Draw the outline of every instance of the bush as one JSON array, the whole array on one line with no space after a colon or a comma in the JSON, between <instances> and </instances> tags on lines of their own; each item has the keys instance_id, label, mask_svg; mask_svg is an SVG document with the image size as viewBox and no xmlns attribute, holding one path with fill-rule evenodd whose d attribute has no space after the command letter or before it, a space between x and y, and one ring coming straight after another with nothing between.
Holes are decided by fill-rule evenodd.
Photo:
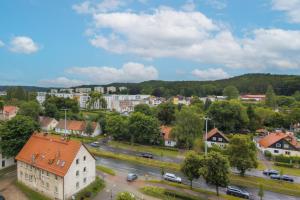
<instances>
[{"instance_id":1,"label":"bush","mask_svg":"<svg viewBox=\"0 0 300 200\"><path fill-rule=\"evenodd\" d=\"M136 199L133 194L132 194L128 192L122 192L118 194L116 200L136 200Z\"/></svg>"},{"instance_id":2,"label":"bush","mask_svg":"<svg viewBox=\"0 0 300 200\"><path fill-rule=\"evenodd\" d=\"M269 160L271 160L272 156L272 153L270 151L266 150L265 152L264 150L264 156Z\"/></svg>"},{"instance_id":3,"label":"bush","mask_svg":"<svg viewBox=\"0 0 300 200\"><path fill-rule=\"evenodd\" d=\"M102 180L98 177L95 178L97 179L85 188L77 193L76 196L76 200L86 199L85 200L91 199L96 196L97 193L103 189L105 185L103 180Z\"/></svg>"},{"instance_id":4,"label":"bush","mask_svg":"<svg viewBox=\"0 0 300 200\"><path fill-rule=\"evenodd\" d=\"M295 164L296 163L300 164L300 157L295 156L291 156L277 155L279 156L274 156L274 161L277 162L287 163L291 163L291 162Z\"/></svg>"},{"instance_id":5,"label":"bush","mask_svg":"<svg viewBox=\"0 0 300 200\"><path fill-rule=\"evenodd\" d=\"M284 167L293 168L294 166L294 164L290 163L276 162L274 162L274 165L277 166Z\"/></svg>"}]
</instances>

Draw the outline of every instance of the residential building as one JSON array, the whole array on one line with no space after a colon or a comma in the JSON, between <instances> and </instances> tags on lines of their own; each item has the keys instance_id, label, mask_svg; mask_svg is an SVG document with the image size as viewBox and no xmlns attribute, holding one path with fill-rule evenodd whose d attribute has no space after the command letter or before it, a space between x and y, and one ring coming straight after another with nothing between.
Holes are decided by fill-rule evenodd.
<instances>
[{"instance_id":1,"label":"residential building","mask_svg":"<svg viewBox=\"0 0 300 200\"><path fill-rule=\"evenodd\" d=\"M45 102L47 93L45 92L37 92L36 100L38 101L41 106L44 102Z\"/></svg>"},{"instance_id":2,"label":"residential building","mask_svg":"<svg viewBox=\"0 0 300 200\"><path fill-rule=\"evenodd\" d=\"M156 106L160 105L160 104L165 102L167 100L165 98L161 97L156 97L153 96L149 97L149 105L152 106Z\"/></svg>"},{"instance_id":3,"label":"residential building","mask_svg":"<svg viewBox=\"0 0 300 200\"><path fill-rule=\"evenodd\" d=\"M113 93L117 92L116 91L116 87L112 86L110 86L106 88L108 94Z\"/></svg>"},{"instance_id":4,"label":"residential building","mask_svg":"<svg viewBox=\"0 0 300 200\"><path fill-rule=\"evenodd\" d=\"M6 96L7 94L7 92L5 91L0 91L0 96Z\"/></svg>"},{"instance_id":5,"label":"residential building","mask_svg":"<svg viewBox=\"0 0 300 200\"><path fill-rule=\"evenodd\" d=\"M180 96L176 96L174 97L173 98L173 104L177 105L179 104L186 105L190 105L191 101L191 98L189 97Z\"/></svg>"},{"instance_id":6,"label":"residential building","mask_svg":"<svg viewBox=\"0 0 300 200\"><path fill-rule=\"evenodd\" d=\"M149 106L149 99L150 95L104 95L104 98L107 104L107 109L112 111L113 110L120 113L125 112L131 112L134 110L134 106L138 105L139 104L148 104Z\"/></svg>"},{"instance_id":7,"label":"residential building","mask_svg":"<svg viewBox=\"0 0 300 200\"><path fill-rule=\"evenodd\" d=\"M58 123L58 121L56 119L44 116L40 116L39 118L39 122L41 129L42 130L47 132L54 131Z\"/></svg>"},{"instance_id":8,"label":"residential building","mask_svg":"<svg viewBox=\"0 0 300 200\"><path fill-rule=\"evenodd\" d=\"M0 120L9 120L16 116L19 109L19 108L15 106L11 106L7 105L5 106L4 106L2 111L0 111Z\"/></svg>"},{"instance_id":9,"label":"residential building","mask_svg":"<svg viewBox=\"0 0 300 200\"><path fill-rule=\"evenodd\" d=\"M75 194L87 186L95 180L96 176L96 172L95 159L87 149L81 142L67 139L59 136L55 136L48 134L34 133L30 138L16 157L17 163L17 180L34 190L52 199L62 200L69 199Z\"/></svg>"},{"instance_id":10,"label":"residential building","mask_svg":"<svg viewBox=\"0 0 300 200\"><path fill-rule=\"evenodd\" d=\"M89 93L93 90L90 88L77 88L74 90L78 93Z\"/></svg>"},{"instance_id":11,"label":"residential building","mask_svg":"<svg viewBox=\"0 0 300 200\"><path fill-rule=\"evenodd\" d=\"M13 165L15 164L15 162L14 158L6 158L1 152L0 150L0 170Z\"/></svg>"},{"instance_id":12,"label":"residential building","mask_svg":"<svg viewBox=\"0 0 300 200\"><path fill-rule=\"evenodd\" d=\"M212 146L216 145L222 148L226 146L229 142L229 140L225 135L225 134L220 131L216 128L215 128L210 131L209 131L207 135L207 139L206 144L207 142L207 147L214 147ZM204 133L204 141L206 140L206 136Z\"/></svg>"},{"instance_id":13,"label":"residential building","mask_svg":"<svg viewBox=\"0 0 300 200\"><path fill-rule=\"evenodd\" d=\"M267 95L257 95L248 94L244 95L241 95L240 98L241 100L248 101L261 101L265 100L266 96Z\"/></svg>"},{"instance_id":14,"label":"residential building","mask_svg":"<svg viewBox=\"0 0 300 200\"><path fill-rule=\"evenodd\" d=\"M292 132L286 132L288 133L280 132L273 132L275 133L271 133L264 137L258 139L257 146L262 152L268 151L272 153L274 155L279 155L296 156L300 156L300 145L297 141L297 139L293 134Z\"/></svg>"},{"instance_id":15,"label":"residential building","mask_svg":"<svg viewBox=\"0 0 300 200\"><path fill-rule=\"evenodd\" d=\"M119 86L119 91L122 91L127 90L127 87L121 86L120 88Z\"/></svg>"},{"instance_id":16,"label":"residential building","mask_svg":"<svg viewBox=\"0 0 300 200\"><path fill-rule=\"evenodd\" d=\"M99 87L94 87L94 91L104 94L105 93L104 88L105 87L97 86Z\"/></svg>"},{"instance_id":17,"label":"residential building","mask_svg":"<svg viewBox=\"0 0 300 200\"><path fill-rule=\"evenodd\" d=\"M58 93L58 89L52 89L51 88L50 93Z\"/></svg>"},{"instance_id":18,"label":"residential building","mask_svg":"<svg viewBox=\"0 0 300 200\"><path fill-rule=\"evenodd\" d=\"M161 134L163 137L164 141L164 145L169 147L173 147L177 145L176 144L175 138L174 140L171 136L171 133L172 127L168 126L161 126L160 129L161 130Z\"/></svg>"},{"instance_id":19,"label":"residential building","mask_svg":"<svg viewBox=\"0 0 300 200\"><path fill-rule=\"evenodd\" d=\"M89 136L94 137L99 135L100 133L101 135L101 129L99 123L93 122L91 122L92 128L93 130L91 134L86 133L86 130L88 122L84 121L68 120L67 120L65 124L65 120L60 120L57 125L55 129L55 130L57 133L66 134L74 134L84 136ZM66 125L66 130L65 128Z\"/></svg>"},{"instance_id":20,"label":"residential building","mask_svg":"<svg viewBox=\"0 0 300 200\"><path fill-rule=\"evenodd\" d=\"M63 88L59 90L61 93L68 93L72 94L74 91L74 89L72 88Z\"/></svg>"}]
</instances>

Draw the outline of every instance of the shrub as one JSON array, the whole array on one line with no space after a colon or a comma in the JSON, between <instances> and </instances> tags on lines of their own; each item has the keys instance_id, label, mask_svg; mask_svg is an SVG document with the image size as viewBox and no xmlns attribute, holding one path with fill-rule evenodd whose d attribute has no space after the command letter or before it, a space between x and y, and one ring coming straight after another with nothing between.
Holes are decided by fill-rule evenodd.
<instances>
[{"instance_id":1,"label":"shrub","mask_svg":"<svg viewBox=\"0 0 300 200\"><path fill-rule=\"evenodd\" d=\"M77 193L76 196L76 200L86 199L87 200L92 198L95 197L98 192L103 189L105 185L103 180L102 180L98 177L95 178L97 179L85 188Z\"/></svg>"},{"instance_id":2,"label":"shrub","mask_svg":"<svg viewBox=\"0 0 300 200\"><path fill-rule=\"evenodd\" d=\"M265 152L264 150L264 155L269 161L272 157L272 153L270 151L266 150Z\"/></svg>"},{"instance_id":3,"label":"shrub","mask_svg":"<svg viewBox=\"0 0 300 200\"><path fill-rule=\"evenodd\" d=\"M132 194L128 192L122 192L118 194L116 200L136 200L136 199L133 194Z\"/></svg>"},{"instance_id":4,"label":"shrub","mask_svg":"<svg viewBox=\"0 0 300 200\"><path fill-rule=\"evenodd\" d=\"M274 160L275 162L290 163L298 163L299 165L300 161L300 157L295 156L291 156L277 155L279 156L274 156Z\"/></svg>"},{"instance_id":5,"label":"shrub","mask_svg":"<svg viewBox=\"0 0 300 200\"><path fill-rule=\"evenodd\" d=\"M279 162L274 162L274 165L276 166L285 167L292 168L295 166L291 163L287 163Z\"/></svg>"}]
</instances>

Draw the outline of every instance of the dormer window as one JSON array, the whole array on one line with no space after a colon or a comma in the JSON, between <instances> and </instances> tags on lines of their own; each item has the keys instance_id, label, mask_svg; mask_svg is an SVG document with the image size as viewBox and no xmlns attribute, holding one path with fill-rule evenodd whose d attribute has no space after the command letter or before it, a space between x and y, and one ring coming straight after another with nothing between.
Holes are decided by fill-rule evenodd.
<instances>
[{"instance_id":1,"label":"dormer window","mask_svg":"<svg viewBox=\"0 0 300 200\"><path fill-rule=\"evenodd\" d=\"M215 141L217 140L216 137L212 137L212 140Z\"/></svg>"},{"instance_id":2,"label":"dormer window","mask_svg":"<svg viewBox=\"0 0 300 200\"><path fill-rule=\"evenodd\" d=\"M276 148L281 148L281 144L280 143L276 143Z\"/></svg>"}]
</instances>

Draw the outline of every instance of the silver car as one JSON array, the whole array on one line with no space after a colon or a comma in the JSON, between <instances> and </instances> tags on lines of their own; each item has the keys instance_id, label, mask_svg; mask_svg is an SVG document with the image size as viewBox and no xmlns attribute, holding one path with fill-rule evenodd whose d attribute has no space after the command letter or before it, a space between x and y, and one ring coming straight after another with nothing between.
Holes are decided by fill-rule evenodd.
<instances>
[{"instance_id":1,"label":"silver car","mask_svg":"<svg viewBox=\"0 0 300 200\"><path fill-rule=\"evenodd\" d=\"M169 173L165 173L163 176L164 179L168 181L180 183L182 182L182 179L181 178L176 176L173 174Z\"/></svg>"}]
</instances>

